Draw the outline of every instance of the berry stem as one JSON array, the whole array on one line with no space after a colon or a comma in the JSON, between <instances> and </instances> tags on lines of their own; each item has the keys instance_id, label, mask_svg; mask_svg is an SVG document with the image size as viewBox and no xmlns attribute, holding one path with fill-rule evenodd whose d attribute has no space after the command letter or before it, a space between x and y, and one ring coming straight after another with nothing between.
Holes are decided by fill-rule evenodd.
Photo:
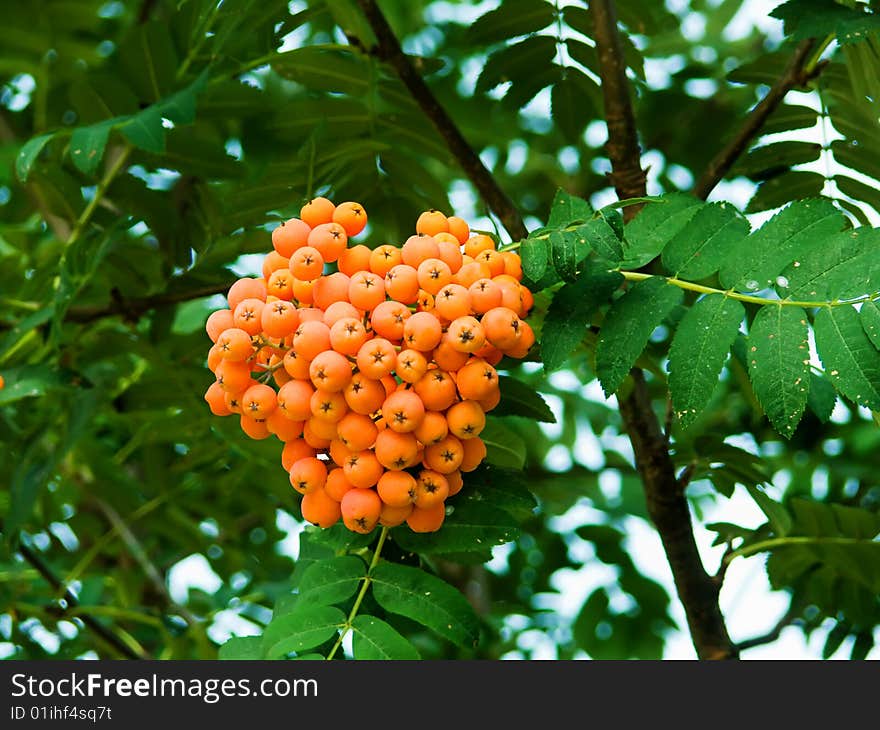
<instances>
[{"instance_id":1,"label":"berry stem","mask_svg":"<svg viewBox=\"0 0 880 730\"><path fill-rule=\"evenodd\" d=\"M331 660L341 645L345 637L352 626L353 621L356 617L371 582L371 574L379 562L381 551L389 532L389 528L383 526L380 533L379 538L361 588L356 598L349 615L336 641L328 655L326 660Z\"/></svg>"}]
</instances>

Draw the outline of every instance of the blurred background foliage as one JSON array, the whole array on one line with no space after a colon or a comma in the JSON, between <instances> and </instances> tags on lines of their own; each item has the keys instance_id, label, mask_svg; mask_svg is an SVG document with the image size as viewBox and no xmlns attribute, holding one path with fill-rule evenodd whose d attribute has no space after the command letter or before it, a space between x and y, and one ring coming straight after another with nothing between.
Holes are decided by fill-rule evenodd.
<instances>
[{"instance_id":1,"label":"blurred background foliage","mask_svg":"<svg viewBox=\"0 0 880 730\"><path fill-rule=\"evenodd\" d=\"M275 440L247 441L234 423L212 417L201 396L211 381L203 323L235 276L255 270L251 255L269 250L269 230L315 193L364 203L371 217L370 245L404 240L420 211L434 206L466 217L478 229L496 226L444 143L397 77L371 50L376 42L354 0L140 0L5 0L0 86L0 368L7 385L0 393L0 645L5 656L24 658L118 656L120 642L132 651L162 658L212 658L231 631L246 633L267 622L272 604L289 590L302 527ZM798 39L822 32L821 73L773 114L766 132L716 192L756 215L802 196L826 194L862 224L878 218L878 43L866 5L796 0L776 20L752 0L621 0L617 3L652 194L689 189L750 108L779 76ZM683 625L667 576L650 575L632 537L648 523L642 493L616 407L597 389L589 339L565 371L547 379L535 362L509 371L547 396L559 422L545 426L512 415L501 419L507 440L539 504L517 537L484 566L442 561L432 566L465 591L484 622L478 656L656 658ZM381 7L436 96L534 229L544 223L557 187L601 205L613 201L590 16L583 2L386 0ZM868 414L819 391L792 441L783 443L763 417L748 388L743 348L735 348L712 408L688 434L676 434L676 464L693 472L688 492L697 516L721 513L733 492L764 484L777 498L880 509L880 433ZM829 656L848 638L846 656L867 656L880 615L876 594L836 586L770 559L771 586L792 597L785 620L821 634ZM669 335L660 328L642 358L658 403L665 400L662 357ZM406 624L424 657L470 656L444 645ZM173 578L183 565L213 579L181 592ZM832 23L847 4L864 13L861 24ZM83 622L85 616L117 637L113 646ZM571 576L590 574L591 592L573 590ZM718 524L721 544L746 528ZM536 323L548 298L537 297Z\"/></svg>"}]
</instances>

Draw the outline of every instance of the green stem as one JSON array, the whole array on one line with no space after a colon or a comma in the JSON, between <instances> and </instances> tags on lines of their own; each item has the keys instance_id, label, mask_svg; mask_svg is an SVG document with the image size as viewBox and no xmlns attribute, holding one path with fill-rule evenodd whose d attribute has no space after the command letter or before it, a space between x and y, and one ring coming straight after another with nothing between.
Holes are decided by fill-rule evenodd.
<instances>
[{"instance_id":1,"label":"green stem","mask_svg":"<svg viewBox=\"0 0 880 730\"><path fill-rule=\"evenodd\" d=\"M724 558L725 563L730 563L735 557L746 557L775 548L796 545L825 544L833 544L850 545L871 543L872 541L858 538L836 537L793 536L773 538L751 544L733 551Z\"/></svg>"},{"instance_id":2,"label":"green stem","mask_svg":"<svg viewBox=\"0 0 880 730\"><path fill-rule=\"evenodd\" d=\"M75 223L70 235L65 243L65 248L69 247L79 239L104 196L115 178L125 166L132 149L128 144L106 171L98 185L92 199L84 209Z\"/></svg>"},{"instance_id":3,"label":"green stem","mask_svg":"<svg viewBox=\"0 0 880 730\"><path fill-rule=\"evenodd\" d=\"M338 638L328 655L326 660L331 660L341 645L345 637L352 626L353 621L356 617L371 582L371 574L379 562L380 555L389 531L389 527L382 527L378 541L362 585L354 604L346 621L342 628Z\"/></svg>"}]
</instances>

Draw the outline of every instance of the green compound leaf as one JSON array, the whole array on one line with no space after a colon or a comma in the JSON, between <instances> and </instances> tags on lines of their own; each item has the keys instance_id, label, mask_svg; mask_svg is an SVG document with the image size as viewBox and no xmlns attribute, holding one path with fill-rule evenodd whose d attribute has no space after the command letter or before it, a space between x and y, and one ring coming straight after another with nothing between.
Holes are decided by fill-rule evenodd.
<instances>
[{"instance_id":1,"label":"green compound leaf","mask_svg":"<svg viewBox=\"0 0 880 730\"><path fill-rule=\"evenodd\" d=\"M586 241L572 232L552 231L549 236L551 256L555 270L564 281L572 281L577 280L578 243L586 247Z\"/></svg>"},{"instance_id":2,"label":"green compound leaf","mask_svg":"<svg viewBox=\"0 0 880 730\"><path fill-rule=\"evenodd\" d=\"M346 617L340 609L335 607L306 604L299 604L290 612L272 619L264 631L262 645L265 658L272 659L281 658L293 651L298 652L318 646L332 637L345 623Z\"/></svg>"},{"instance_id":3,"label":"green compound leaf","mask_svg":"<svg viewBox=\"0 0 880 730\"><path fill-rule=\"evenodd\" d=\"M837 400L837 394L833 386L827 378L815 373L811 373L810 382L810 388L807 403L810 409L823 423L827 423L830 419Z\"/></svg>"},{"instance_id":4,"label":"green compound leaf","mask_svg":"<svg viewBox=\"0 0 880 730\"><path fill-rule=\"evenodd\" d=\"M715 389L726 358L746 312L741 303L720 294L710 294L698 301L685 315L679 325L670 347L669 360L669 386L675 413L682 427L686 428L693 423L709 401Z\"/></svg>"},{"instance_id":5,"label":"green compound leaf","mask_svg":"<svg viewBox=\"0 0 880 730\"><path fill-rule=\"evenodd\" d=\"M663 196L655 203L647 206L625 227L624 251L625 257L621 268L632 269L639 268L654 259L664 248L698 212L706 203L688 194L677 193Z\"/></svg>"},{"instance_id":6,"label":"green compound leaf","mask_svg":"<svg viewBox=\"0 0 880 730\"><path fill-rule=\"evenodd\" d=\"M543 238L527 238L521 244L520 253L524 277L533 282L539 281L544 275L547 269L549 256L549 248L547 240Z\"/></svg>"},{"instance_id":7,"label":"green compound leaf","mask_svg":"<svg viewBox=\"0 0 880 730\"><path fill-rule=\"evenodd\" d=\"M354 556L341 556L328 560L316 561L307 568L299 583L299 601L315 605L330 605L342 602L354 595L366 573L366 568L362 560Z\"/></svg>"},{"instance_id":8,"label":"green compound leaf","mask_svg":"<svg viewBox=\"0 0 880 730\"><path fill-rule=\"evenodd\" d=\"M262 644L262 638L257 636L249 636L247 637L233 637L224 643L219 649L218 656L219 660L259 660L263 659Z\"/></svg>"},{"instance_id":9,"label":"green compound leaf","mask_svg":"<svg viewBox=\"0 0 880 730\"><path fill-rule=\"evenodd\" d=\"M498 405L493 411L493 415L515 415L546 423L555 423L556 419L543 397L532 387L515 378L501 375L499 381L501 400Z\"/></svg>"},{"instance_id":10,"label":"green compound leaf","mask_svg":"<svg viewBox=\"0 0 880 730\"><path fill-rule=\"evenodd\" d=\"M575 282L567 284L556 292L550 305L544 324L541 340L541 351L544 363L544 370L548 373L563 366L571 354L584 339L593 314L600 305L607 301L623 280L620 274L612 272L585 273Z\"/></svg>"},{"instance_id":11,"label":"green compound leaf","mask_svg":"<svg viewBox=\"0 0 880 730\"><path fill-rule=\"evenodd\" d=\"M599 257L606 260L615 265L619 264L624 255L622 243L612 224L620 214L616 211L599 210L600 217L589 221L577 229L578 234L583 237Z\"/></svg>"},{"instance_id":12,"label":"green compound leaf","mask_svg":"<svg viewBox=\"0 0 880 730\"><path fill-rule=\"evenodd\" d=\"M522 438L505 426L494 416L489 416L480 437L486 446L487 452L486 461L497 466L518 469L523 468L525 461L525 445Z\"/></svg>"},{"instance_id":13,"label":"green compound leaf","mask_svg":"<svg viewBox=\"0 0 880 730\"><path fill-rule=\"evenodd\" d=\"M671 285L662 277L653 277L637 283L611 306L601 328L597 345L596 360L597 375L605 393L609 396L617 390L646 345L650 336L656 328L683 299L683 291L678 287Z\"/></svg>"},{"instance_id":14,"label":"green compound leaf","mask_svg":"<svg viewBox=\"0 0 880 730\"><path fill-rule=\"evenodd\" d=\"M810 370L807 315L801 308L764 305L755 317L748 338L748 370L755 394L769 420L782 436L791 438L804 412L808 396Z\"/></svg>"},{"instance_id":15,"label":"green compound leaf","mask_svg":"<svg viewBox=\"0 0 880 730\"><path fill-rule=\"evenodd\" d=\"M877 349L880 349L880 307L876 301L867 301L862 304L860 311L860 320L863 328L869 339Z\"/></svg>"},{"instance_id":16,"label":"green compound leaf","mask_svg":"<svg viewBox=\"0 0 880 730\"><path fill-rule=\"evenodd\" d=\"M749 237L743 239L731 249L720 270L720 281L725 288L741 291L758 291L776 283L776 277L798 257L822 244L826 238L842 230L846 224L846 219L830 200L812 199L795 202L777 214Z\"/></svg>"},{"instance_id":17,"label":"green compound leaf","mask_svg":"<svg viewBox=\"0 0 880 730\"><path fill-rule=\"evenodd\" d=\"M577 222L589 221L593 214L592 208L586 200L572 195L559 187L554 197L547 224L547 228L560 228L569 226Z\"/></svg>"},{"instance_id":18,"label":"green compound leaf","mask_svg":"<svg viewBox=\"0 0 880 730\"><path fill-rule=\"evenodd\" d=\"M416 648L389 624L373 616L365 615L358 615L352 623L353 641L352 647L354 658L358 660L419 660L420 656Z\"/></svg>"},{"instance_id":19,"label":"green compound leaf","mask_svg":"<svg viewBox=\"0 0 880 730\"><path fill-rule=\"evenodd\" d=\"M479 639L479 622L470 605L461 593L440 579L417 568L390 563L382 562L371 573L372 594L378 604L387 611L410 619L426 627L463 648L473 648Z\"/></svg>"},{"instance_id":20,"label":"green compound leaf","mask_svg":"<svg viewBox=\"0 0 880 730\"><path fill-rule=\"evenodd\" d=\"M467 29L466 36L468 45L486 45L533 33L544 28L554 21L553 6L542 0L507 0L501 6L482 15Z\"/></svg>"},{"instance_id":21,"label":"green compound leaf","mask_svg":"<svg viewBox=\"0 0 880 730\"><path fill-rule=\"evenodd\" d=\"M733 246L749 234L750 227L748 222L730 203L713 203L700 209L672 239L662 252L662 261L664 266L680 278L696 281L707 277L716 272L730 253Z\"/></svg>"},{"instance_id":22,"label":"green compound leaf","mask_svg":"<svg viewBox=\"0 0 880 730\"><path fill-rule=\"evenodd\" d=\"M55 133L48 133L32 138L23 145L16 158L15 165L17 176L21 182L26 182L33 166L46 144L55 136Z\"/></svg>"},{"instance_id":23,"label":"green compound leaf","mask_svg":"<svg viewBox=\"0 0 880 730\"><path fill-rule=\"evenodd\" d=\"M69 154L75 167L88 176L94 175L98 168L103 157L112 127L119 121L112 119L85 127L80 127L74 130L71 137Z\"/></svg>"},{"instance_id":24,"label":"green compound leaf","mask_svg":"<svg viewBox=\"0 0 880 730\"><path fill-rule=\"evenodd\" d=\"M861 325L858 312L851 306L824 307L815 315L814 326L818 354L824 365L826 374L840 393L859 405L865 406L873 410L880 410L880 353L873 345Z\"/></svg>"}]
</instances>

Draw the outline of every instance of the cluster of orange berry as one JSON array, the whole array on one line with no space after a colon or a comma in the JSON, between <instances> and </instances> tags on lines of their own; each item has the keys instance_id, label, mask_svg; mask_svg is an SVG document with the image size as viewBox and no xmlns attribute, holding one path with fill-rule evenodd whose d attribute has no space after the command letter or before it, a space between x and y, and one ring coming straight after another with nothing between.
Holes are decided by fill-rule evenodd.
<instances>
[{"instance_id":1,"label":"cluster of orange berry","mask_svg":"<svg viewBox=\"0 0 880 730\"><path fill-rule=\"evenodd\" d=\"M348 201L337 206L320 196L303 205L299 217L284 222L272 232L273 249L264 259L261 278L241 278L228 290L228 308L213 312L205 325L212 342L207 364L216 377L204 397L215 415L239 414L242 431L255 440L274 435L284 442L281 460L294 489L303 494L301 506L304 519L325 528L341 519L350 530L368 534L376 525L395 526L405 522L416 532L437 531L445 519L445 500L462 489L462 473L474 470L487 452L479 435L485 426L485 414L501 400L496 365L504 355L522 359L535 341L533 331L523 319L533 304L532 294L523 285L519 255L498 251L491 236L474 234L464 220L433 210L420 214L415 233L401 246L347 245L368 223L364 206Z\"/></svg>"}]
</instances>

